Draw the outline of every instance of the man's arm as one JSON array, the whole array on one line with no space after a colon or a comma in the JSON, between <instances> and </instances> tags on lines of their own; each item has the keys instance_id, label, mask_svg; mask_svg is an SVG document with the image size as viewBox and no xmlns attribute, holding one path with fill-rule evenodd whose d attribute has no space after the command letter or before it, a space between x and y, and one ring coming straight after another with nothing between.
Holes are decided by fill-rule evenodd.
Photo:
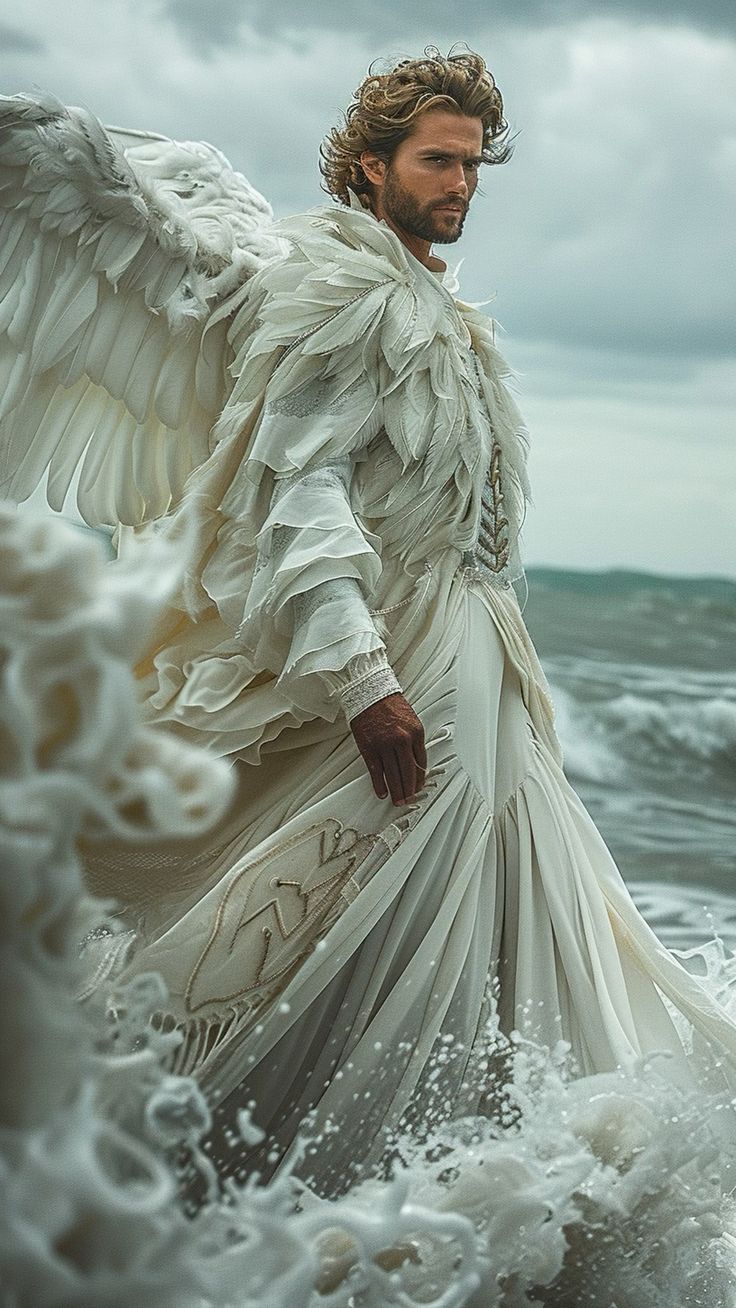
<instances>
[{"instance_id":1,"label":"man's arm","mask_svg":"<svg viewBox=\"0 0 736 1308\"><path fill-rule=\"evenodd\" d=\"M383 799L390 793L394 805L408 804L424 786L426 759L422 724L401 691L401 687L387 659L385 649L375 629L358 580L342 575L295 594L292 600L292 637L284 668L294 672L313 652L324 652L327 640L339 637L341 622L350 633L368 628L377 647L349 659L343 668L317 672L331 696L337 697L367 767L377 796ZM352 518L349 499L351 471L346 460L344 466L322 467L313 475L297 476L288 480L292 495L306 489L330 497L325 516L335 523L346 513ZM288 572L290 551L300 551L300 585L305 584L303 534L294 527L273 526L270 545L271 559L277 558ZM284 505L282 490L277 488L271 504L271 514L278 518L279 504ZM340 500L345 506L342 514L339 508ZM300 518L298 509L290 516ZM360 531L353 518L354 532Z\"/></svg>"},{"instance_id":2,"label":"man's arm","mask_svg":"<svg viewBox=\"0 0 736 1308\"><path fill-rule=\"evenodd\" d=\"M352 511L351 486L354 461L385 425L382 368L405 368L412 343L406 300L415 287L399 244L371 227L365 246L334 232L343 215L330 213L322 225L295 219L294 248L286 261L259 275L259 309L236 320L233 344L237 351L236 382L221 439L249 414L267 385L246 458L238 470L227 507L243 525L243 540L255 543L258 555L238 634L255 667L278 671L276 686L300 712L333 719L338 700L379 795L401 805L423 788L426 762L421 724L401 692L369 608L381 571L381 542L358 521ZM399 421L396 435L406 462L422 453L407 450L404 423Z\"/></svg>"}]
</instances>

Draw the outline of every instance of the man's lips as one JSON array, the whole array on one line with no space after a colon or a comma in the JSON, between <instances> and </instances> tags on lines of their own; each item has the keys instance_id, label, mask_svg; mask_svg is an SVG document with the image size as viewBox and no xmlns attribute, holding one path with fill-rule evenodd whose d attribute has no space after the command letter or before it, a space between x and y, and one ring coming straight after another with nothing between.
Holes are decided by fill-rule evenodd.
<instances>
[{"instance_id":1,"label":"man's lips","mask_svg":"<svg viewBox=\"0 0 736 1308\"><path fill-rule=\"evenodd\" d=\"M437 210L456 213L462 216L465 212L465 210L462 206L454 205L445 204L441 205L435 206Z\"/></svg>"}]
</instances>

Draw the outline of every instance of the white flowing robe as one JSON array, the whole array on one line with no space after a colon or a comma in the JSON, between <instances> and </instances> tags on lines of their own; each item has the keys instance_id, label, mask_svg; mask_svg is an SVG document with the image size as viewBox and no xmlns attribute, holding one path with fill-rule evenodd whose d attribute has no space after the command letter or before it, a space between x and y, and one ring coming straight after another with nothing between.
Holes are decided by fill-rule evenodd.
<instances>
[{"instance_id":1,"label":"white flowing robe","mask_svg":"<svg viewBox=\"0 0 736 1308\"><path fill-rule=\"evenodd\" d=\"M148 716L236 760L240 787L228 820L209 840L124 855L117 849L89 858L92 884L121 898L137 940L126 973L158 970L170 988L167 1015L185 1033L175 1066L194 1073L227 1111L255 1100L254 1120L285 1150L308 1110L324 1139L299 1168L325 1194L378 1167L401 1118L472 1113L493 1091L493 1071L474 1068L474 1045L488 1010L488 979L497 980L500 1024L551 1045L567 1040L582 1075L629 1065L645 1053L667 1051L672 1077L697 1083L701 1047L718 1054L726 1082L736 1086L736 1028L704 987L664 948L637 911L607 848L563 773L547 687L510 582L519 576L518 539L526 493L524 428L504 382L488 319L459 302L384 226L364 212L323 209L281 226L293 253L252 279L232 328L236 379L211 459L192 476L182 513L198 532L186 588L139 672ZM377 798L339 705L346 686L371 677L378 688L390 668L425 727L429 764L426 790L405 810ZM245 1172L264 1155L244 1146L219 1162L224 1171ZM701 1042L686 1050L662 995L687 1018ZM491 457L501 472L488 518ZM437 1070L433 1056L442 1045L453 1050Z\"/></svg>"}]
</instances>

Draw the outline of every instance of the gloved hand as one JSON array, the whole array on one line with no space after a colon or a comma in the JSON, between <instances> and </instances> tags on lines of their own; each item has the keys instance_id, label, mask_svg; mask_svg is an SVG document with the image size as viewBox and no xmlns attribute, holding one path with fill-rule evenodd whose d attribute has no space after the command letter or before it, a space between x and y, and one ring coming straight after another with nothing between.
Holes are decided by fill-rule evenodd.
<instances>
[{"instance_id":1,"label":"gloved hand","mask_svg":"<svg viewBox=\"0 0 736 1308\"><path fill-rule=\"evenodd\" d=\"M427 761L423 728L420 720L404 696L398 692L386 696L357 715L350 724L355 740L368 768L378 798L385 798L390 791L394 805L402 805L411 801L424 787Z\"/></svg>"}]
</instances>

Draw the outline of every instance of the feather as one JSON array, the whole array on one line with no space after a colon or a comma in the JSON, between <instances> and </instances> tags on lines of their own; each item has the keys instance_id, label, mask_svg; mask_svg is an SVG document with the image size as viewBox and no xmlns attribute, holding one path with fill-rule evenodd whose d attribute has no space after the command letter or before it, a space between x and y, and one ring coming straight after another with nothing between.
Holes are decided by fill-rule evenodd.
<instances>
[{"instance_id":1,"label":"feather","mask_svg":"<svg viewBox=\"0 0 736 1308\"><path fill-rule=\"evenodd\" d=\"M389 292L385 286L380 284L361 296L357 303L345 305L346 313L338 312L331 315L324 326L313 332L304 344L304 354L326 354L350 345L359 340L370 330L376 330L384 311L386 296Z\"/></svg>"},{"instance_id":2,"label":"feather","mask_svg":"<svg viewBox=\"0 0 736 1308\"><path fill-rule=\"evenodd\" d=\"M186 452L188 464L187 477L192 469L206 460L211 448L211 439L212 421L210 416L204 411L195 398L190 417L192 425L192 438ZM180 439L179 444L183 445Z\"/></svg>"},{"instance_id":3,"label":"feather","mask_svg":"<svg viewBox=\"0 0 736 1308\"><path fill-rule=\"evenodd\" d=\"M194 356L192 351L181 347L170 352L165 359L157 383L154 398L154 409L157 416L166 427L176 430L181 427L194 402Z\"/></svg>"},{"instance_id":4,"label":"feather","mask_svg":"<svg viewBox=\"0 0 736 1308\"><path fill-rule=\"evenodd\" d=\"M156 383L166 355L171 348L171 339L165 321L148 313L149 320L143 340L131 368L121 397L127 408L136 418L139 423L145 423L152 409ZM141 313L147 312L141 307Z\"/></svg>"},{"instance_id":5,"label":"feather","mask_svg":"<svg viewBox=\"0 0 736 1308\"><path fill-rule=\"evenodd\" d=\"M167 430L165 434L164 445L164 456L167 480L171 489L172 497L177 501L181 496L184 485L191 470L192 465L191 460L186 457L186 451L175 431Z\"/></svg>"},{"instance_id":6,"label":"feather","mask_svg":"<svg viewBox=\"0 0 736 1308\"><path fill-rule=\"evenodd\" d=\"M31 348L51 290L58 280L65 275L64 269L70 257L70 247L54 239L43 238L42 245L41 293L38 304L38 311L34 318L34 322L29 324L28 341L24 343L24 347Z\"/></svg>"},{"instance_id":7,"label":"feather","mask_svg":"<svg viewBox=\"0 0 736 1308\"><path fill-rule=\"evenodd\" d=\"M144 289L160 274L165 258L151 236L147 234L145 239L135 257L119 281L120 288L128 293Z\"/></svg>"},{"instance_id":8,"label":"feather","mask_svg":"<svg viewBox=\"0 0 736 1308\"><path fill-rule=\"evenodd\" d=\"M416 297L410 287L398 289L387 301L380 341L381 351L392 369L396 368L398 359L405 349L411 334L418 310Z\"/></svg>"},{"instance_id":9,"label":"feather","mask_svg":"<svg viewBox=\"0 0 736 1308\"><path fill-rule=\"evenodd\" d=\"M111 521L129 525L138 525L144 516L145 502L136 485L133 470L133 444L138 425L132 414L123 412L116 428L113 440L108 451L108 458L100 473L100 477L104 479L110 490L113 513Z\"/></svg>"},{"instance_id":10,"label":"feather","mask_svg":"<svg viewBox=\"0 0 736 1308\"><path fill-rule=\"evenodd\" d=\"M54 505L62 505L82 460L77 502L89 522L112 521L116 512L137 523L146 512L163 512L180 489L193 466L209 456L208 436L229 384L225 369L233 353L227 338L227 318L241 302L242 286L255 270L286 247L271 234L271 208L212 147L156 141L128 149L85 110L68 110L51 96L0 97L0 424L6 484L23 497L48 466L48 495ZM176 179L183 162L197 182L189 199L177 194ZM218 323L203 346L203 329L208 320Z\"/></svg>"},{"instance_id":11,"label":"feather","mask_svg":"<svg viewBox=\"0 0 736 1308\"><path fill-rule=\"evenodd\" d=\"M115 285L137 255L146 238L145 230L132 230L119 222L111 220L104 225L101 230L93 235L94 244L92 248L92 266L95 271L103 272L110 283Z\"/></svg>"},{"instance_id":12,"label":"feather","mask_svg":"<svg viewBox=\"0 0 736 1308\"><path fill-rule=\"evenodd\" d=\"M146 310L139 296L130 300L115 340L114 348L111 352L101 377L105 386L116 399L122 399L135 365L136 359L149 329L152 315Z\"/></svg>"},{"instance_id":13,"label":"feather","mask_svg":"<svg viewBox=\"0 0 736 1308\"><path fill-rule=\"evenodd\" d=\"M89 356L95 337L99 336L100 326L100 321L103 310L98 304L98 308L95 314L90 317L81 334L74 350L69 352L63 361L58 364L55 371L60 384L68 389L73 386L84 376L91 377L89 369Z\"/></svg>"},{"instance_id":14,"label":"feather","mask_svg":"<svg viewBox=\"0 0 736 1308\"><path fill-rule=\"evenodd\" d=\"M91 526L112 525L116 522L113 507L114 495L109 494L109 486L102 481L101 474L110 451L117 426L123 413L122 406L115 404L101 392L102 403L82 465L77 491L77 507L84 521Z\"/></svg>"},{"instance_id":15,"label":"feather","mask_svg":"<svg viewBox=\"0 0 736 1308\"><path fill-rule=\"evenodd\" d=\"M33 367L39 373L44 372L68 352L76 334L94 312L97 305L98 295L98 284L96 278L90 276L88 271L83 265L75 274L59 283L51 296L36 333L32 354Z\"/></svg>"},{"instance_id":16,"label":"feather","mask_svg":"<svg viewBox=\"0 0 736 1308\"><path fill-rule=\"evenodd\" d=\"M16 405L21 402L27 390L31 375L30 354L25 352L17 353L0 337L0 430Z\"/></svg>"},{"instance_id":17,"label":"feather","mask_svg":"<svg viewBox=\"0 0 736 1308\"><path fill-rule=\"evenodd\" d=\"M79 233L81 237L81 230L88 221L88 216L82 208L77 209L79 210L61 216L55 224L54 229L60 241ZM42 219L41 226L42 231L46 229Z\"/></svg>"},{"instance_id":18,"label":"feather","mask_svg":"<svg viewBox=\"0 0 736 1308\"><path fill-rule=\"evenodd\" d=\"M76 471L99 418L108 401L107 397L92 383L73 388L78 397L76 406L70 414L64 436L57 444L50 462L47 484L47 499L50 506L61 512Z\"/></svg>"},{"instance_id":19,"label":"feather","mask_svg":"<svg viewBox=\"0 0 736 1308\"><path fill-rule=\"evenodd\" d=\"M43 242L39 236L33 242L30 256L26 261L22 276L22 286L15 312L7 327L7 334L12 344L21 349L36 308L44 261L43 256Z\"/></svg>"},{"instance_id":20,"label":"feather","mask_svg":"<svg viewBox=\"0 0 736 1308\"><path fill-rule=\"evenodd\" d=\"M223 319L213 327L203 330L195 366L195 387L198 400L204 409L214 418L222 407L224 398L226 369L231 357L227 336L228 330L228 321Z\"/></svg>"},{"instance_id":21,"label":"feather","mask_svg":"<svg viewBox=\"0 0 736 1308\"><path fill-rule=\"evenodd\" d=\"M14 213L4 215L3 221L0 227L0 280L23 235L24 229L24 222L21 215ZM0 281L0 288L4 282Z\"/></svg>"},{"instance_id":22,"label":"feather","mask_svg":"<svg viewBox=\"0 0 736 1308\"><path fill-rule=\"evenodd\" d=\"M40 481L48 465L52 452L48 446L37 440L36 436L57 389L55 379L51 377L39 380L22 405L16 408L8 424L8 461L11 472L8 489L12 496L20 500L26 499Z\"/></svg>"},{"instance_id":23,"label":"feather","mask_svg":"<svg viewBox=\"0 0 736 1308\"><path fill-rule=\"evenodd\" d=\"M76 186L67 178L63 178L48 191L45 207L49 214L58 217L70 213L78 214L80 209L80 195Z\"/></svg>"},{"instance_id":24,"label":"feather","mask_svg":"<svg viewBox=\"0 0 736 1308\"><path fill-rule=\"evenodd\" d=\"M29 464L24 460L25 477L28 485L37 484L34 480L38 471L39 478L52 462L57 449L69 445L68 432L74 440L76 433L72 425L79 422L78 413L81 401L88 386L86 380L70 389L57 388L29 443L29 454L34 462L33 471L29 471ZM89 439L90 432L88 428L84 440Z\"/></svg>"},{"instance_id":25,"label":"feather","mask_svg":"<svg viewBox=\"0 0 736 1308\"><path fill-rule=\"evenodd\" d=\"M118 336L126 330L126 318L134 319L138 316L139 306L132 300L113 293L106 289L103 284L100 295L99 307L94 317L93 327L86 353L86 370L91 379L100 385L104 385L104 380L108 366L115 350Z\"/></svg>"},{"instance_id":26,"label":"feather","mask_svg":"<svg viewBox=\"0 0 736 1308\"><path fill-rule=\"evenodd\" d=\"M161 262L160 268L156 276L151 275L145 287L145 303L149 309L161 308L168 304L182 284L187 272L187 265L184 260L168 259Z\"/></svg>"},{"instance_id":27,"label":"feather","mask_svg":"<svg viewBox=\"0 0 736 1308\"><path fill-rule=\"evenodd\" d=\"M8 325L12 320L20 299L25 265L33 250L33 234L32 229L27 228L21 232L20 239L14 244L12 253L0 277L0 331L6 331Z\"/></svg>"},{"instance_id":28,"label":"feather","mask_svg":"<svg viewBox=\"0 0 736 1308\"><path fill-rule=\"evenodd\" d=\"M153 420L149 420L145 428L140 426L134 432L132 443L132 474L134 482L145 502L146 519L159 517L168 510L170 499L169 481L166 470L165 449L165 429Z\"/></svg>"}]
</instances>

